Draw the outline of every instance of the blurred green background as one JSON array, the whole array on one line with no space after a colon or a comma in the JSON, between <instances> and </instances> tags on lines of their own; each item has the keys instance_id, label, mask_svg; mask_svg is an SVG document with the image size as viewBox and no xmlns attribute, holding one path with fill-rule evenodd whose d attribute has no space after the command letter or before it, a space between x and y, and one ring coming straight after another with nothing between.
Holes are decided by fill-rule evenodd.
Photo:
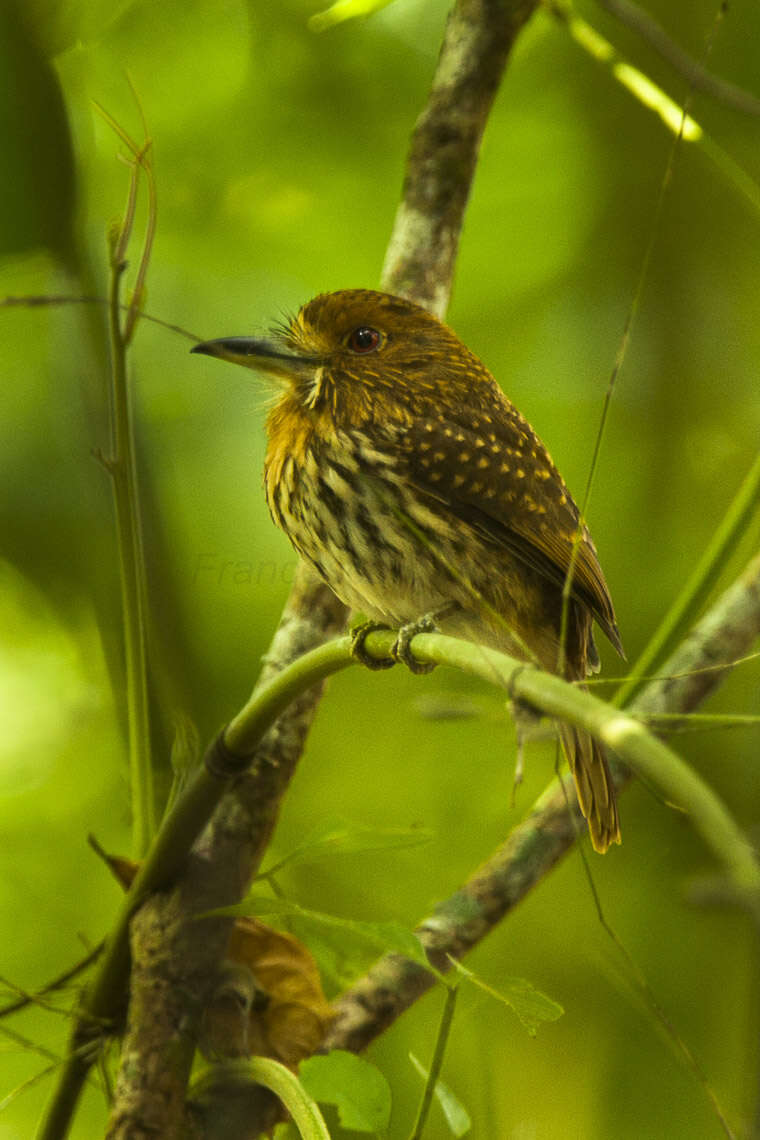
<instances>
[{"instance_id":1,"label":"blurred green background","mask_svg":"<svg viewBox=\"0 0 760 1140\"><path fill-rule=\"evenodd\" d=\"M259 331L321 290L376 285L401 185L409 132L425 98L445 17L445 0L399 0L373 17L315 36L307 26L312 0L37 1L5 4L0 15L0 119L5 155L0 181L0 295L107 294L105 231L122 212L128 183L122 145L92 107L96 99L136 138L142 130L124 71L138 89L153 140L160 218L145 307L203 338ZM108 850L130 851L117 567L110 490L92 450L108 448L105 310L97 304L0 310L3 358L0 465L0 844L1 976L30 991L67 967L110 927L120 892L85 844L91 830ZM602 403L652 223L671 140L664 128L542 12L521 37L489 125L465 226L449 321L486 363L541 435L577 497L585 485ZM760 414L758 286L760 217L729 176L701 151L684 145L678 154L629 351L616 389L589 514L630 660L635 658L702 551L759 448ZM130 358L157 640L173 667L162 681L158 739L169 739L172 716L189 715L204 741L245 699L287 594L295 557L266 514L261 482L267 393L252 374L189 355L187 340L143 321ZM281 885L303 905L351 917L416 922L492 850L552 776L553 747L531 744L525 783L511 806L514 732L499 696L442 668L428 678L352 671L332 680L281 818L274 855L286 853L318 822L338 815L365 825L432 827L436 837L426 848L356 856L292 872ZM523 975L566 1007L566 1015L530 1040L509 1012L473 991L461 998L443 1075L473 1115L473 1136L497 1140L712 1138L723 1134L706 1098L639 997L598 920L580 858L574 853L468 961L495 987L503 975ZM591 864L606 914L699 1063L739 1134L748 1136L758 1097L760 1005L756 945L746 919L731 910L697 909L686 900L689 880L714 868L686 821L638 786L622 798L623 846ZM675 742L751 832L760 816L759 729L680 735ZM370 1050L394 1088L393 1140L407 1136L421 1087L407 1053L429 1060L443 997L436 993L419 1004ZM0 1113L0 1140L29 1137L50 1084L33 1078L55 1060L2 1038L2 1096L31 1081ZM751 90L760 75L760 8L738 2L721 22L709 64L716 73ZM760 124L701 97L693 112L723 149L760 181ZM648 6L687 50L700 53L714 18L715 0L661 0ZM677 99L685 87L642 42L588 3L586 18ZM707 708L760 714L758 661L739 666ZM41 1009L2 1024L56 1056L66 1040L67 1020ZM106 1116L102 1094L90 1088L72 1136L97 1136ZM727 585L758 544L756 523L722 579ZM463 720L429 716L433 707L472 712ZM431 1140L448 1134L440 1115L429 1126ZM607 675L621 666L603 646Z\"/></svg>"}]
</instances>

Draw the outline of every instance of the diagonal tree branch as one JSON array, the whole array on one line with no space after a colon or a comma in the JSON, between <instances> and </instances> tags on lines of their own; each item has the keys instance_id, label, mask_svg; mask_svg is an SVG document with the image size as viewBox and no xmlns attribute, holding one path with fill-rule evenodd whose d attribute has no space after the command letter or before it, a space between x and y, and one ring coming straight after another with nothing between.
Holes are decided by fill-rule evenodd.
<instances>
[{"instance_id":1,"label":"diagonal tree branch","mask_svg":"<svg viewBox=\"0 0 760 1140\"><path fill-rule=\"evenodd\" d=\"M153 895L134 917L130 934L131 970L129 1013L108 1137L131 1137L137 1127L147 1127L168 1138L185 1136L185 1097L200 1019L226 949L230 928L229 919L193 921L194 914L239 900L265 851L276 823L279 803L299 760L323 686L316 686L292 704L266 736L247 771L222 800L171 892ZM331 592L301 568L269 651L260 684L343 626L346 612Z\"/></svg>"},{"instance_id":2,"label":"diagonal tree branch","mask_svg":"<svg viewBox=\"0 0 760 1140\"><path fill-rule=\"evenodd\" d=\"M513 830L507 839L458 891L439 905L416 929L434 965L441 970L449 969L448 957L461 958L487 935L570 850L583 824L569 780L564 792L557 781L538 800L528 817ZM663 679L650 682L630 708L630 713L688 713L702 703L730 672L732 664L747 653L760 634L760 554L695 627L663 669ZM396 955L386 955L332 1005L335 1017L322 1048L340 1048L358 1052L363 1049L434 984L434 976L418 965ZM616 782L620 788L629 781L629 773L616 770Z\"/></svg>"},{"instance_id":3,"label":"diagonal tree branch","mask_svg":"<svg viewBox=\"0 0 760 1140\"><path fill-rule=\"evenodd\" d=\"M482 135L510 50L518 34L537 6L537 0L456 0L448 19L442 48L427 104L414 127L403 190L382 273L382 288L420 303L442 319L448 306L463 218L475 172Z\"/></svg>"}]
</instances>

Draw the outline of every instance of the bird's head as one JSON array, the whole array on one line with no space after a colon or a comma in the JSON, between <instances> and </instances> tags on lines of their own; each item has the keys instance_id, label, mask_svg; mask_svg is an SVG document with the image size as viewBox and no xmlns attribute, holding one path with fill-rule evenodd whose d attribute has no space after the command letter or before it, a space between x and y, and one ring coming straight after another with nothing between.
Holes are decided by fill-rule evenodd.
<instances>
[{"instance_id":1,"label":"bird's head","mask_svg":"<svg viewBox=\"0 0 760 1140\"><path fill-rule=\"evenodd\" d=\"M472 405L489 399L493 398L491 375L451 330L422 307L404 299L380 292L356 289L321 294L303 306L294 318L274 330L269 338L230 337L198 344L191 350L231 361L271 376L284 385L282 400L295 401L302 410L318 416L327 413L341 425L356 425L378 417L423 414L442 402L462 400Z\"/></svg>"}]
</instances>

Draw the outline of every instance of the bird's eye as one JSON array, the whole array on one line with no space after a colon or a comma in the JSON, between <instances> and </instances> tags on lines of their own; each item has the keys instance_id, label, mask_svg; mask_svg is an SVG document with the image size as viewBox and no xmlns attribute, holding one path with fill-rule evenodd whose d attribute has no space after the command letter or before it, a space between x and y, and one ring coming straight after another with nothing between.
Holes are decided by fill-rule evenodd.
<instances>
[{"instance_id":1,"label":"bird's eye","mask_svg":"<svg viewBox=\"0 0 760 1140\"><path fill-rule=\"evenodd\" d=\"M380 346L382 338L380 332L373 328L365 326L360 326L351 332L347 340L347 345L352 352L360 354L366 354L375 350Z\"/></svg>"}]
</instances>

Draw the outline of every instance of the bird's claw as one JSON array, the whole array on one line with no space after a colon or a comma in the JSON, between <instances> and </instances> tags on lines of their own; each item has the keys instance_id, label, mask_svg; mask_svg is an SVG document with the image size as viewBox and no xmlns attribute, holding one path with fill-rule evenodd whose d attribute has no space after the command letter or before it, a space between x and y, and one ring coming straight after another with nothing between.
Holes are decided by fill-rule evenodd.
<instances>
[{"instance_id":1,"label":"bird's claw","mask_svg":"<svg viewBox=\"0 0 760 1140\"><path fill-rule=\"evenodd\" d=\"M403 625L399 629L397 639L391 650L392 657L397 661L405 665L413 674L418 675L428 674L436 667L434 663L421 662L414 657L411 651L410 642L417 634L435 632L435 614L429 613L417 620Z\"/></svg>"}]
</instances>

